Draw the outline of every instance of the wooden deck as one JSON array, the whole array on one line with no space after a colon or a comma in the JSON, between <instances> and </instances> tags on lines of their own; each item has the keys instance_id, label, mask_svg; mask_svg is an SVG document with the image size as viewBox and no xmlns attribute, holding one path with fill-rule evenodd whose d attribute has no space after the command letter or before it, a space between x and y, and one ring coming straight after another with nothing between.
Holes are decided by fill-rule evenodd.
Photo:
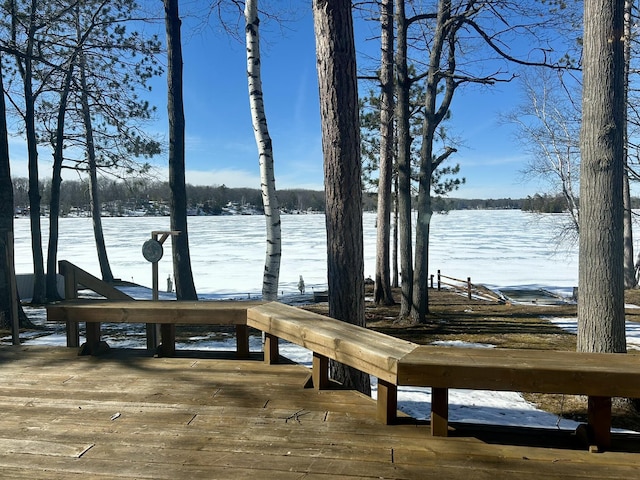
<instances>
[{"instance_id":1,"label":"wooden deck","mask_svg":"<svg viewBox=\"0 0 640 480\"><path fill-rule=\"evenodd\" d=\"M0 347L0 476L4 479L221 479L327 479L332 478L465 479L541 478L550 479L599 479L640 478L640 441L614 435L613 451L595 455L573 447L569 433L503 428L460 427L448 438L431 437L428 426L406 418L400 425L385 426L375 422L376 402L352 391L302 389L309 372L305 367L291 364L267 365L258 359L236 360L233 355L179 352L180 358L151 358L145 351L117 350L100 357L78 357L74 348L24 347Z\"/></svg>"}]
</instances>

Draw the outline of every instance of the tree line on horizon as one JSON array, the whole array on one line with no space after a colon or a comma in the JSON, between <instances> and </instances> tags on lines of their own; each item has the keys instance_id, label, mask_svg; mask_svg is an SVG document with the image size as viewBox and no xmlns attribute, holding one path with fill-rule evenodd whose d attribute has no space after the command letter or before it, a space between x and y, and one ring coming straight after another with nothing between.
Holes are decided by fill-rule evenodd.
<instances>
[{"instance_id":1,"label":"tree line on horizon","mask_svg":"<svg viewBox=\"0 0 640 480\"><path fill-rule=\"evenodd\" d=\"M165 181L140 179L133 182L113 181L99 181L98 186L104 215L115 216L126 215L128 210L144 210L149 215L168 215L168 205L171 197L170 184ZM451 210L492 209L515 209L539 213L565 213L567 209L566 199L560 194L553 195L547 193L530 195L524 198L479 198L473 199L439 196L432 199L432 207L435 212L446 212ZM186 184L187 208L203 215L221 215L229 204L251 206L254 210L262 213L263 209L260 189L247 187L233 188L222 185L207 186ZM277 195L282 212L325 212L325 191L306 189L279 189ZM64 216L80 212L89 214L91 201L88 182L81 180L68 180L63 182L60 191L60 214ZM13 178L14 202L16 214L26 214L29 208L28 189L28 178ZM377 192L363 192L363 211L375 212L377 208ZM51 181L40 181L40 191L43 202L48 203L51 193ZM632 209L640 209L640 197L631 197L631 205Z\"/></svg>"}]
</instances>

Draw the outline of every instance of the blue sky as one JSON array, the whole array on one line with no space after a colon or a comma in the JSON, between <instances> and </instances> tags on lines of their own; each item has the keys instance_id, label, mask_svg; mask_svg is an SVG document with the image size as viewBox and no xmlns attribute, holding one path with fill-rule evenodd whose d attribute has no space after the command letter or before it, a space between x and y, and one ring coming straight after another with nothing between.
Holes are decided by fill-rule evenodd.
<instances>
[{"instance_id":1,"label":"blue sky","mask_svg":"<svg viewBox=\"0 0 640 480\"><path fill-rule=\"evenodd\" d=\"M194 16L186 18L183 25L184 87L187 143L186 154L187 182L196 185L225 185L229 187L259 187L259 168L248 103L245 49L243 43L231 38L214 22L204 28L198 10L193 10ZM309 1L309 9L298 6L296 19L282 28L263 19L261 32L263 86L268 125L273 141L277 185L278 189L297 188L323 189L321 138L313 25ZM517 103L518 86L514 83L484 88L459 89L454 100L451 133L461 139L464 145L451 160L460 164L467 183L451 196L467 198L521 198L540 190L540 184L523 182L521 173L527 157L513 137L511 127L499 123L499 113L509 111ZM157 120L149 129L165 139L168 126L166 118L166 79L159 78L155 81L151 100L158 108ZM23 140L14 138L11 143L13 176L26 176L26 153ZM360 52L375 49L373 42L363 40L375 34L365 28L357 31L357 47ZM50 154L42 148L40 155L42 177L50 176ZM166 178L166 154L153 160L161 179ZM361 92L368 90L370 86L361 84ZM188 3L187 8L193 8L194 3Z\"/></svg>"}]
</instances>

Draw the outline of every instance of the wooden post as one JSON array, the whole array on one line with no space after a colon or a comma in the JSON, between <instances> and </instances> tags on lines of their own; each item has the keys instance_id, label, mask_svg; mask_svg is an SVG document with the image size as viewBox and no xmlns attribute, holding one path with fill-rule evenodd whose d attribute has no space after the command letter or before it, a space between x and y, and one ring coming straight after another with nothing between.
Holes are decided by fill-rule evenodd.
<instances>
[{"instance_id":1,"label":"wooden post","mask_svg":"<svg viewBox=\"0 0 640 480\"><path fill-rule=\"evenodd\" d=\"M66 300L76 299L78 297L78 293L76 277L76 272L74 268L70 268L68 263L61 260L58 265L59 271L63 276L64 280L64 296ZM78 322L72 321L67 321L66 325L67 347L74 348L78 348L80 345L79 330L79 326Z\"/></svg>"},{"instance_id":2,"label":"wooden post","mask_svg":"<svg viewBox=\"0 0 640 480\"><path fill-rule=\"evenodd\" d=\"M440 291L441 289L441 272L439 269L437 272L437 290Z\"/></svg>"},{"instance_id":3,"label":"wooden post","mask_svg":"<svg viewBox=\"0 0 640 480\"><path fill-rule=\"evenodd\" d=\"M160 337L161 341L160 348L162 350L157 353L164 357L171 357L175 356L176 349L175 346L175 339L176 325L174 324L147 324L147 327L151 325L156 336L157 341L157 329L160 328Z\"/></svg>"},{"instance_id":4,"label":"wooden post","mask_svg":"<svg viewBox=\"0 0 640 480\"><path fill-rule=\"evenodd\" d=\"M264 359L265 363L270 364L274 364L278 363L279 355L278 341L278 337L268 333L265 333L264 342Z\"/></svg>"},{"instance_id":5,"label":"wooden post","mask_svg":"<svg viewBox=\"0 0 640 480\"><path fill-rule=\"evenodd\" d=\"M467 277L467 285L468 295L468 299L471 300L472 296L472 287L471 278L469 277Z\"/></svg>"},{"instance_id":6,"label":"wooden post","mask_svg":"<svg viewBox=\"0 0 640 480\"><path fill-rule=\"evenodd\" d=\"M593 437L593 441L600 451L607 449L611 446L611 412L612 402L610 397L588 396L588 418L589 432Z\"/></svg>"},{"instance_id":7,"label":"wooden post","mask_svg":"<svg viewBox=\"0 0 640 480\"><path fill-rule=\"evenodd\" d=\"M166 327L164 332L159 324L148 323L146 325L147 349L154 350L159 346L160 342L164 343L163 336L169 341L172 337L171 345L163 346L162 351L163 355L172 356L175 354L175 325L171 328ZM159 300L159 274L158 261L152 263L152 300L156 301ZM180 234L180 231L151 231L151 239L158 241L162 246L169 236L176 236Z\"/></svg>"},{"instance_id":8,"label":"wooden post","mask_svg":"<svg viewBox=\"0 0 640 480\"><path fill-rule=\"evenodd\" d=\"M10 305L12 332L12 345L20 345L19 330L19 318L18 299L13 250L14 252L13 234L10 230L7 234L7 241L5 246L6 262L8 269L8 277L10 292Z\"/></svg>"},{"instance_id":9,"label":"wooden post","mask_svg":"<svg viewBox=\"0 0 640 480\"><path fill-rule=\"evenodd\" d=\"M378 379L377 404L377 410L376 414L377 420L381 423L388 425L395 423L397 416L397 386L381 379Z\"/></svg>"},{"instance_id":10,"label":"wooden post","mask_svg":"<svg viewBox=\"0 0 640 480\"><path fill-rule=\"evenodd\" d=\"M432 388L431 401L431 430L432 436L437 436L446 437L448 434L448 388Z\"/></svg>"},{"instance_id":11,"label":"wooden post","mask_svg":"<svg viewBox=\"0 0 640 480\"><path fill-rule=\"evenodd\" d=\"M162 333L158 324L150 323L146 323L147 350L155 350L159 344L159 340L162 336ZM158 280L159 273L158 262L152 262L152 300L157 301L159 298L159 278ZM152 235L152 239L156 239L157 235ZM173 349L175 353L175 344L174 342Z\"/></svg>"},{"instance_id":12,"label":"wooden post","mask_svg":"<svg viewBox=\"0 0 640 480\"><path fill-rule=\"evenodd\" d=\"M434 287L434 276L432 273L430 276L430 288L433 289Z\"/></svg>"},{"instance_id":13,"label":"wooden post","mask_svg":"<svg viewBox=\"0 0 640 480\"><path fill-rule=\"evenodd\" d=\"M313 385L316 390L320 390L328 388L329 384L329 361L328 357L313 352L312 367L312 375Z\"/></svg>"},{"instance_id":14,"label":"wooden post","mask_svg":"<svg viewBox=\"0 0 640 480\"><path fill-rule=\"evenodd\" d=\"M248 325L236 325L236 352L237 358L244 359L249 358L250 351L249 346L249 340Z\"/></svg>"}]
</instances>

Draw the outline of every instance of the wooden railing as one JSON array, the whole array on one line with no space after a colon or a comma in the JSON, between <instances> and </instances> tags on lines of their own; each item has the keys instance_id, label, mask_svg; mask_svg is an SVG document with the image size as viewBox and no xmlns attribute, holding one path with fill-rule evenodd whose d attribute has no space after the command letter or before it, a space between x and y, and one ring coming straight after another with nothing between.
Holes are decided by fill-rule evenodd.
<instances>
[{"instance_id":1,"label":"wooden railing","mask_svg":"<svg viewBox=\"0 0 640 480\"><path fill-rule=\"evenodd\" d=\"M441 290L443 285L449 286L455 291L467 293L466 294L469 300L471 300L474 294L484 299L504 303L504 300L498 296L491 293L485 288L481 289L473 284L470 277L465 280L443 275L439 269L437 272L437 282L436 287L439 292ZM434 288L434 277L432 274L430 277L431 288ZM442 279L451 280L448 282Z\"/></svg>"},{"instance_id":2,"label":"wooden railing","mask_svg":"<svg viewBox=\"0 0 640 480\"><path fill-rule=\"evenodd\" d=\"M59 272L64 278L64 292L66 300L77 299L79 290L83 288L89 289L108 299L115 300L134 300L130 296L112 286L75 265L65 260L59 261ZM68 321L66 330L68 346L80 347L79 332L79 326L77 321ZM99 324L91 324L87 323L87 331L91 328L100 328ZM92 332L87 332L88 336Z\"/></svg>"}]
</instances>

